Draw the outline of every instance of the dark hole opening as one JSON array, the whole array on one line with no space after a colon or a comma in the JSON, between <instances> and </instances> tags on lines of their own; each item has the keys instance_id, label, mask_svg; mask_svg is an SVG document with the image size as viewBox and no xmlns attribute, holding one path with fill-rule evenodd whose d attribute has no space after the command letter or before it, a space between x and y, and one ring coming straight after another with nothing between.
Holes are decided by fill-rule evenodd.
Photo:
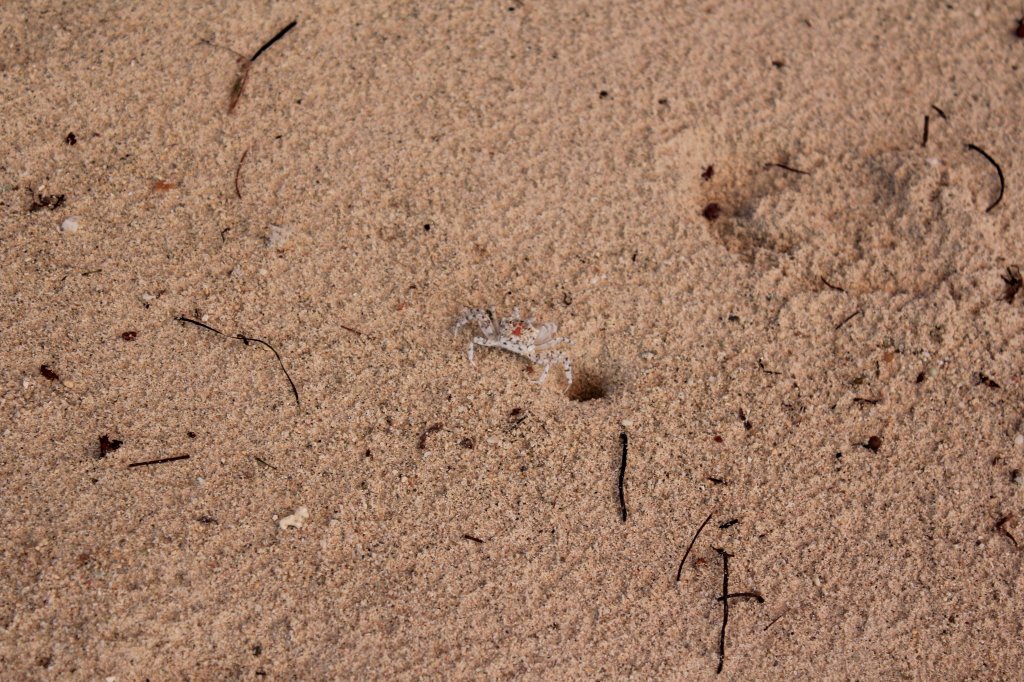
<instances>
[{"instance_id":1,"label":"dark hole opening","mask_svg":"<svg viewBox=\"0 0 1024 682\"><path fill-rule=\"evenodd\" d=\"M610 391L610 382L607 376L593 370L583 369L577 372L573 382L566 393L571 400L582 402L606 398Z\"/></svg>"}]
</instances>

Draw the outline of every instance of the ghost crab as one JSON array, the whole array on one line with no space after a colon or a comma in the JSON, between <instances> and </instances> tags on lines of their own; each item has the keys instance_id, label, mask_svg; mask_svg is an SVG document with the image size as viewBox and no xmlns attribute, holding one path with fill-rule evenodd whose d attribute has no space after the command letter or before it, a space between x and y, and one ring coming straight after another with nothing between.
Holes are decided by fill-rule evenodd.
<instances>
[{"instance_id":1,"label":"ghost crab","mask_svg":"<svg viewBox=\"0 0 1024 682\"><path fill-rule=\"evenodd\" d=\"M475 346L500 348L524 357L543 368L540 376L534 383L542 383L546 378L552 365L560 362L566 375L567 385L572 385L573 376L571 360L565 352L554 348L558 344L571 345L570 339L556 336L558 326L554 323L545 323L535 327L532 319L522 319L518 308L513 309L510 317L498 319L492 309L466 308L461 313L454 324L453 333L457 333L462 326L470 322L476 322L482 335L475 337L470 341L467 354L470 362L474 364L474 352Z\"/></svg>"}]
</instances>

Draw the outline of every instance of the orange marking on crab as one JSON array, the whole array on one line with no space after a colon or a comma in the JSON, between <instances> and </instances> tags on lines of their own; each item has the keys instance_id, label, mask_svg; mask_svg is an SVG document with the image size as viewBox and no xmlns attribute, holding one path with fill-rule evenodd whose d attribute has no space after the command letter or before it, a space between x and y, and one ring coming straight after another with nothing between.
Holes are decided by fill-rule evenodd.
<instances>
[{"instance_id":1,"label":"orange marking on crab","mask_svg":"<svg viewBox=\"0 0 1024 682\"><path fill-rule=\"evenodd\" d=\"M518 324L512 329L511 334L515 336L521 336L523 331L523 327L521 323L519 324Z\"/></svg>"}]
</instances>

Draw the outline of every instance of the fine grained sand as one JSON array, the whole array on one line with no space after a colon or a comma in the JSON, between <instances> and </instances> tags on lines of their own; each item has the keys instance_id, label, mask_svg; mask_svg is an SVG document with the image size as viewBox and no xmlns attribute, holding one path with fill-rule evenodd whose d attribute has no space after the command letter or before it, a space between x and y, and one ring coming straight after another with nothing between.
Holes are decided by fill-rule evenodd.
<instances>
[{"instance_id":1,"label":"fine grained sand","mask_svg":"<svg viewBox=\"0 0 1024 682\"><path fill-rule=\"evenodd\" d=\"M723 550L730 552L730 591L758 591L766 601L731 600L724 676L739 679L1015 679L1022 669L1022 363L1024 296L1003 300L1005 268L1022 262L1022 60L1016 3L842 2L508 3L251 3L240 8L113 3L0 3L0 521L0 668L4 679L654 678L711 679L718 664ZM570 335L578 381L567 394L559 372L538 387L525 360L489 349L466 361L467 330L453 337L449 327L462 306L518 307ZM226 111L239 63L223 46L249 55L293 18L298 25L256 60L234 112ZM297 387L299 406L272 351L175 320L178 315L273 344ZM617 494L622 430L630 435L623 524ZM984 148L1005 171L1006 195L995 209L996 169L965 143ZM684 550L708 513L711 519L675 580ZM129 463L189 455L188 459L128 469ZM99 459L99 436L124 443Z\"/></svg>"}]
</instances>

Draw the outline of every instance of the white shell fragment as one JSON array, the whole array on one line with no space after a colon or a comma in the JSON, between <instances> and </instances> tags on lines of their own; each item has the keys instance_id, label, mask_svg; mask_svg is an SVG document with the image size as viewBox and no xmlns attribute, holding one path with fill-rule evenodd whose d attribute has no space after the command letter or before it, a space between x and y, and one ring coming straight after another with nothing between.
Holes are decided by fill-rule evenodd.
<instances>
[{"instance_id":1,"label":"white shell fragment","mask_svg":"<svg viewBox=\"0 0 1024 682\"><path fill-rule=\"evenodd\" d=\"M80 225L80 219L75 216L69 216L63 220L58 229L59 232L63 234L72 234L78 232Z\"/></svg>"},{"instance_id":2,"label":"white shell fragment","mask_svg":"<svg viewBox=\"0 0 1024 682\"><path fill-rule=\"evenodd\" d=\"M290 528L301 528L309 517L309 510L304 506L297 508L294 513L279 520L278 525L281 530L286 530Z\"/></svg>"}]
</instances>

